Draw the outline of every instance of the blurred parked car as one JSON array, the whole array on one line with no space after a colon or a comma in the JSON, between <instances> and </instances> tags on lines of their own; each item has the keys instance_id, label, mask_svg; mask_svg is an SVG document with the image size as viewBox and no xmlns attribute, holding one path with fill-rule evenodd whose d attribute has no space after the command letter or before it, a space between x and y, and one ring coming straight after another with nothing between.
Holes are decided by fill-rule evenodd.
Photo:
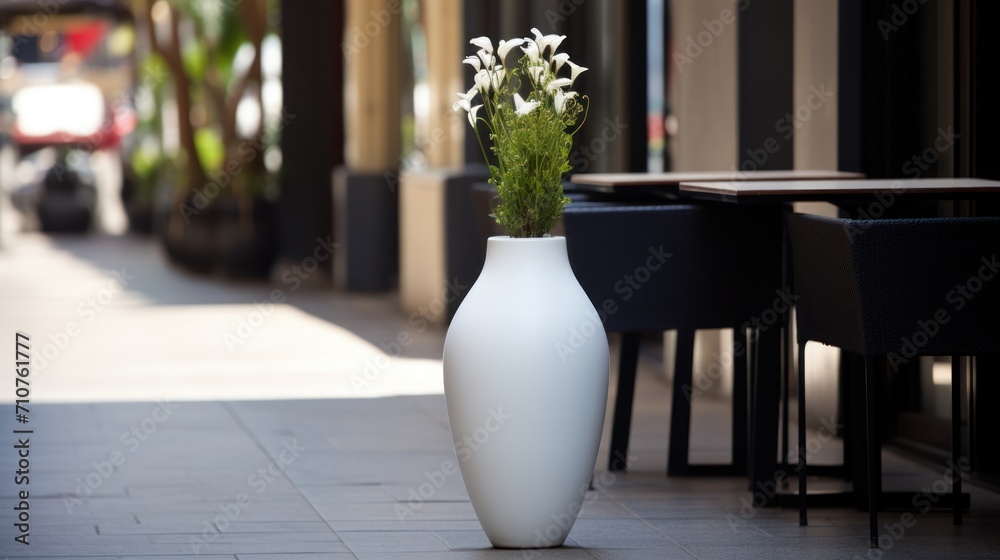
<instances>
[{"instance_id":1,"label":"blurred parked car","mask_svg":"<svg viewBox=\"0 0 1000 560\"><path fill-rule=\"evenodd\" d=\"M133 129L135 121L131 92L134 81L134 33L131 10L125 0L61 0L49 6L36 0L4 0L0 2L0 99L9 100L0 112L0 131L16 159L16 182L10 190L14 206L27 217L26 226L32 226L36 216L43 232L87 232L97 212L97 200L117 200L118 196L108 196L108 189L116 188L115 176L104 168L97 181L90 162L92 154L103 152L119 158L122 139Z\"/></svg>"}]
</instances>

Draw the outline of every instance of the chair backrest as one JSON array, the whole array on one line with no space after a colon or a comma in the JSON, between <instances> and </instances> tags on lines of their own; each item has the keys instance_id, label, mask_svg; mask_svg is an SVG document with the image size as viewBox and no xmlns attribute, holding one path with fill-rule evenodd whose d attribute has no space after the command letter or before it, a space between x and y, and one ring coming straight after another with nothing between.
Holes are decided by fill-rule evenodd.
<instances>
[{"instance_id":1,"label":"chair backrest","mask_svg":"<svg viewBox=\"0 0 1000 560\"><path fill-rule=\"evenodd\" d=\"M563 217L570 261L581 284L602 316L609 331L665 330L675 328L730 328L752 320L771 308L782 289L780 277L780 255L782 208L748 208L718 204L627 205L591 202L574 202L566 207Z\"/></svg>"},{"instance_id":2,"label":"chair backrest","mask_svg":"<svg viewBox=\"0 0 1000 560\"><path fill-rule=\"evenodd\" d=\"M815 340L868 356L898 354L904 356L995 353L1000 349L1000 218L932 218L872 220L850 220L795 214L788 218L793 250L794 283L797 296L798 341Z\"/></svg>"}]
</instances>

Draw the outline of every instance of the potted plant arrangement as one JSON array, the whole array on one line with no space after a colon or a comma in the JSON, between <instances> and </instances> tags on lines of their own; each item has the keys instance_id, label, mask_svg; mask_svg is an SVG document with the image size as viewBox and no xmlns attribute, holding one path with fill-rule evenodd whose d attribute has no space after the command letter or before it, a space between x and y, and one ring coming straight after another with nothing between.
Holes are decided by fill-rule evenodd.
<instances>
[{"instance_id":1,"label":"potted plant arrangement","mask_svg":"<svg viewBox=\"0 0 1000 560\"><path fill-rule=\"evenodd\" d=\"M500 41L496 49L486 36L471 41L479 50L464 61L475 69L475 85L454 106L467 112L499 195L492 215L510 234L488 238L485 268L459 308L448 330L444 351L444 384L449 418L464 481L476 514L493 546L505 548L542 548L562 545L576 519L592 476L602 430L608 389L609 357L607 338L593 305L577 281L568 261L565 238L547 235L561 215L565 202L561 179L572 168L568 162L574 134L585 119L587 100L570 89L583 69L557 50L564 36L544 35L532 28L534 37Z\"/></svg>"},{"instance_id":2,"label":"potted plant arrangement","mask_svg":"<svg viewBox=\"0 0 1000 560\"><path fill-rule=\"evenodd\" d=\"M172 176L174 191L163 235L167 253L173 261L195 271L207 272L220 271L229 276L268 276L276 254L276 229L273 204L265 195L276 182L266 168L264 153L277 142L274 123L269 123L263 100L262 47L267 31L267 0L244 0L240 2L169 0L141 4L139 21L144 22L149 48L149 60L161 66L155 75L168 76L165 81L173 85L171 100L177 116L177 151L173 155L176 171ZM157 85L157 101L163 101Z\"/></svg>"},{"instance_id":3,"label":"potted plant arrangement","mask_svg":"<svg viewBox=\"0 0 1000 560\"><path fill-rule=\"evenodd\" d=\"M128 232L141 235L151 235L154 230L154 203L159 185L165 181L170 165L170 160L163 155L159 140L162 135L162 130L159 125L159 111L151 110L146 118L140 118L132 134L132 145L123 152L121 197L128 221Z\"/></svg>"},{"instance_id":4,"label":"potted plant arrangement","mask_svg":"<svg viewBox=\"0 0 1000 560\"><path fill-rule=\"evenodd\" d=\"M86 233L91 229L92 221L96 208L97 192L93 182L92 173L88 173L79 165L70 164L74 159L78 161L84 159L70 157L70 150L64 147L59 149L58 162L45 173L42 183L41 195L37 205L37 213L42 231L49 233Z\"/></svg>"}]
</instances>

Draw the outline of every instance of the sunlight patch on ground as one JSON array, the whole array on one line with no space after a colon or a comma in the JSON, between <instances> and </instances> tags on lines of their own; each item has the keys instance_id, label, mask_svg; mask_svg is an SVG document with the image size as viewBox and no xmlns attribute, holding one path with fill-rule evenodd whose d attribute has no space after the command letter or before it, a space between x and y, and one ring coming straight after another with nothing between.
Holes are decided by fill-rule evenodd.
<instances>
[{"instance_id":1,"label":"sunlight patch on ground","mask_svg":"<svg viewBox=\"0 0 1000 560\"><path fill-rule=\"evenodd\" d=\"M308 298L334 318L322 319L297 305L270 302L267 296L275 287L263 282L237 283L182 273L166 265L154 240L92 237L54 239L38 235L18 235L0 251L0 335L13 339L16 331L32 336L32 402L104 402L109 401L359 398L443 393L441 360L391 355L392 346L378 347L378 341L392 341L409 326L390 299L376 301L334 291L314 293Z\"/></svg>"},{"instance_id":2,"label":"sunlight patch on ground","mask_svg":"<svg viewBox=\"0 0 1000 560\"><path fill-rule=\"evenodd\" d=\"M69 342L49 361L36 360L34 398L39 402L135 401L163 399L178 400L204 400L383 397L392 395L439 394L443 392L441 363L437 360L419 360L390 355L342 327L323 321L289 305L274 305L260 323L252 319L263 315L255 305L200 305L110 309Z\"/></svg>"}]
</instances>

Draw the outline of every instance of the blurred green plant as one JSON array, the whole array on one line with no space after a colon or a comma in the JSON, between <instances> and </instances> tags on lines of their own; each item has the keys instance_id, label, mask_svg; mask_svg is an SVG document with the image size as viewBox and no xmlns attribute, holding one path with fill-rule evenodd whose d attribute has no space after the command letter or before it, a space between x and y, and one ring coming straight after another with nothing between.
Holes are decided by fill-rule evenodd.
<instances>
[{"instance_id":1,"label":"blurred green plant","mask_svg":"<svg viewBox=\"0 0 1000 560\"><path fill-rule=\"evenodd\" d=\"M238 198L240 209L249 209L247 201L262 194L272 179L264 164L265 148L277 144L278 134L266 133L263 103L262 45L268 32L268 13L277 9L277 0L133 0L136 19L149 47L147 57L140 63L140 73L168 75L168 86L153 93L158 122L148 122L150 130L159 132L156 142L140 142L131 162L137 175L155 177L168 158L176 169L174 204L181 212L171 212L170 229L177 231L185 202L193 192L215 181L222 196ZM168 100L176 107L178 148L175 153L166 153L161 146L164 109ZM238 109L242 103L256 104L258 118L251 126L238 122ZM247 141L266 147L261 150L240 150ZM154 144L160 150L159 158L153 152ZM252 213L245 212L245 218L252 221ZM228 170L238 168L240 172L231 174Z\"/></svg>"}]
</instances>

